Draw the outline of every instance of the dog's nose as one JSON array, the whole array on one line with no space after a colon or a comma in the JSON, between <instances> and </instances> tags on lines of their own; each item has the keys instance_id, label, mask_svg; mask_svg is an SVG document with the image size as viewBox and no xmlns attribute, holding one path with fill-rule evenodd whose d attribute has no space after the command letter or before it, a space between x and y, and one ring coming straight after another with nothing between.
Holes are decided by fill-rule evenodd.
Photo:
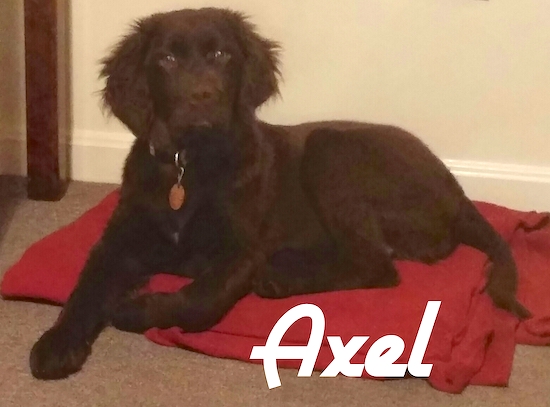
<instances>
[{"instance_id":1,"label":"dog's nose","mask_svg":"<svg viewBox=\"0 0 550 407\"><path fill-rule=\"evenodd\" d=\"M192 90L191 95L191 104L194 105L207 104L213 101L216 93L214 87L209 85L198 85Z\"/></svg>"}]
</instances>

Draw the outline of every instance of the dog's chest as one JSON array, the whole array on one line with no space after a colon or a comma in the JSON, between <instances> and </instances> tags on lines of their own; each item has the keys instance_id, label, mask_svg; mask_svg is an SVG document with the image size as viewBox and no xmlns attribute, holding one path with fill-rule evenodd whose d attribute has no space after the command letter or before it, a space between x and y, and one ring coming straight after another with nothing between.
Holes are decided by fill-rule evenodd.
<instances>
[{"instance_id":1,"label":"dog's chest","mask_svg":"<svg viewBox=\"0 0 550 407\"><path fill-rule=\"evenodd\" d=\"M182 208L179 210L172 210L168 211L164 214L163 227L163 231L165 236L170 242L172 244L176 246L180 244L182 237L186 235L186 229L188 229L188 225L192 217L186 209L187 208Z\"/></svg>"},{"instance_id":2,"label":"dog's chest","mask_svg":"<svg viewBox=\"0 0 550 407\"><path fill-rule=\"evenodd\" d=\"M190 197L179 210L167 209L161 215L161 229L164 236L167 241L176 248L185 246L206 248L216 244L227 228L229 222L223 211L210 199L203 198L189 194Z\"/></svg>"}]
</instances>

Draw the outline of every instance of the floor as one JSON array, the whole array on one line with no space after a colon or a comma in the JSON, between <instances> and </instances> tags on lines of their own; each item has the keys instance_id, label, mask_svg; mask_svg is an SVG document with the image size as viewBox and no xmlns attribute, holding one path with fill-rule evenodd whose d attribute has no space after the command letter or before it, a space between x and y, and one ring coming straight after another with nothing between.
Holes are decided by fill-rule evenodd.
<instances>
[{"instance_id":1,"label":"floor","mask_svg":"<svg viewBox=\"0 0 550 407\"><path fill-rule=\"evenodd\" d=\"M235 361L218 359L180 349L167 348L151 343L141 336L108 329L102 334L94 346L92 355L81 372L66 380L55 382L40 382L31 377L28 365L28 351L39 335L53 323L60 309L54 306L0 300L0 407L34 407L53 406L65 407L102 406L288 406L426 406L550 406L550 348L517 346L512 376L508 388L470 387L460 395L445 394L432 388L423 380L412 379L381 382L341 377L333 378L296 378L296 370L280 370L282 387L268 391L262 366ZM21 256L27 247L42 237L75 219L117 186L72 182L65 198L59 202L36 202L25 199L25 179L17 177L0 176L0 275Z\"/></svg>"}]
</instances>

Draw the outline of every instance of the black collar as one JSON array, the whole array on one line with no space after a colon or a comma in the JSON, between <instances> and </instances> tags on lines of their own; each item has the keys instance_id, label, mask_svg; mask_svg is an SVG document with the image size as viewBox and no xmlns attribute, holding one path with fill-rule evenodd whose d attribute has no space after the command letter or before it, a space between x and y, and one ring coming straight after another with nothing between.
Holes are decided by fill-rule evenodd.
<instances>
[{"instance_id":1,"label":"black collar","mask_svg":"<svg viewBox=\"0 0 550 407\"><path fill-rule=\"evenodd\" d=\"M166 151L160 150L156 150L153 145L149 142L149 151L151 155L158 161L165 164L172 164L179 168L185 168L187 163L186 158L186 150L184 149L177 151L174 153L170 153Z\"/></svg>"}]
</instances>

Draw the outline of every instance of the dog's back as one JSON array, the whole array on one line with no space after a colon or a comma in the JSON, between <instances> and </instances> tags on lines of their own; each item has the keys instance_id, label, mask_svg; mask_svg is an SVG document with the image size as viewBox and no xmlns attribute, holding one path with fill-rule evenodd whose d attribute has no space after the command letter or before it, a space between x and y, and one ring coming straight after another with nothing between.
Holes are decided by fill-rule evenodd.
<instances>
[{"instance_id":1,"label":"dog's back","mask_svg":"<svg viewBox=\"0 0 550 407\"><path fill-rule=\"evenodd\" d=\"M359 240L365 245L377 245L376 257L389 252L392 258L416 260L431 263L446 257L462 242L486 253L493 264L489 273L488 292L498 306L509 310L523 318L529 314L515 299L517 280L516 266L506 243L477 211L454 177L442 162L415 136L397 127L353 122L319 122L287 127L271 127L271 133L283 134L294 156L299 157L298 182L324 227L338 244L345 246L339 239L346 240L365 233Z\"/></svg>"}]
</instances>

